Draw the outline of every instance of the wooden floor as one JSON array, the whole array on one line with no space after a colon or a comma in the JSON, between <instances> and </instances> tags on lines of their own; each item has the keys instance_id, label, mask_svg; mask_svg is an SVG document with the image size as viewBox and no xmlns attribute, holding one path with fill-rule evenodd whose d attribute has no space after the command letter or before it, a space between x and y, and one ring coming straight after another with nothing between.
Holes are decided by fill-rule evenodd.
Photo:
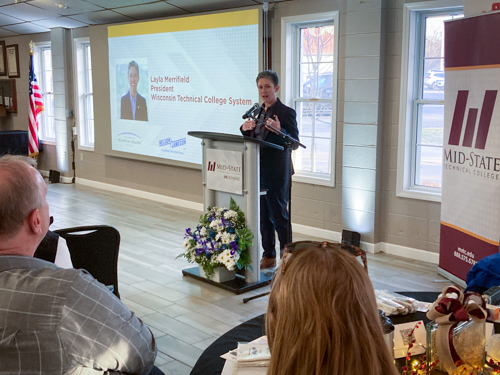
<instances>
[{"instance_id":1,"label":"wooden floor","mask_svg":"<svg viewBox=\"0 0 500 375\"><path fill-rule=\"evenodd\" d=\"M222 334L241 323L265 312L268 300L266 296L243 305L242 298L266 292L269 286L239 296L182 275L181 270L189 264L183 259L175 259L181 251L185 228L191 227L197 223L200 213L134 197L91 188L82 185L52 184L48 183L48 200L51 214L56 219L50 229L58 229L76 226L104 224L116 227L121 235L121 245L119 259L119 285L123 302L149 325L156 338L159 350L156 365L166 374L188 374L203 350ZM438 275L436 265L380 253L368 256L369 273L375 289L384 289L390 291L440 291L448 282ZM295 234L294 240L321 239Z\"/></svg>"}]
</instances>

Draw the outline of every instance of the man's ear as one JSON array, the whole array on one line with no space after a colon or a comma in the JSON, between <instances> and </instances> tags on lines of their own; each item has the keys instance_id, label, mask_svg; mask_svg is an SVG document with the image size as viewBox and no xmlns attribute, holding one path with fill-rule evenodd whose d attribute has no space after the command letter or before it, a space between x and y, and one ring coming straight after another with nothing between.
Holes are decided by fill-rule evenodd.
<instances>
[{"instance_id":1,"label":"man's ear","mask_svg":"<svg viewBox=\"0 0 500 375\"><path fill-rule=\"evenodd\" d=\"M41 213L39 209L34 209L30 214L28 217L28 223L31 230L34 234L40 234L42 230L42 220Z\"/></svg>"}]
</instances>

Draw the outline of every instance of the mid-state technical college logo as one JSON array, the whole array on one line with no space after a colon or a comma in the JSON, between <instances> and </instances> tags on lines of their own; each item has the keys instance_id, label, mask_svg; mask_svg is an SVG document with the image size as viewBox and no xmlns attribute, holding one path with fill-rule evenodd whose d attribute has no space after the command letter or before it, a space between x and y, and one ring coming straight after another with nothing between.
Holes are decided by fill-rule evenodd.
<instances>
[{"instance_id":1,"label":"mid-state technical college logo","mask_svg":"<svg viewBox=\"0 0 500 375\"><path fill-rule=\"evenodd\" d=\"M478 122L478 108L469 108L465 125L465 130L463 131L466 107L469 94L469 90L458 90L455 108L453 115L448 143L448 147L444 147L444 159L443 168L473 175L475 176L495 180L499 180L500 164L500 158L492 156L484 155L484 152L489 132L498 90L487 90L486 89ZM472 148L475 136L474 149L477 151L464 152L462 148Z\"/></svg>"},{"instance_id":2,"label":"mid-state technical college logo","mask_svg":"<svg viewBox=\"0 0 500 375\"><path fill-rule=\"evenodd\" d=\"M497 95L497 90L486 90L484 98L476 137L475 148L478 149L484 150L493 112L495 102ZM469 90L459 90L458 93L455 107L448 144L451 145L458 145L461 137L467 101L468 100ZM469 108L462 146L471 148L477 122L478 108Z\"/></svg>"},{"instance_id":3,"label":"mid-state technical college logo","mask_svg":"<svg viewBox=\"0 0 500 375\"><path fill-rule=\"evenodd\" d=\"M208 161L208 171L215 171L216 166L216 162L214 162Z\"/></svg>"}]
</instances>

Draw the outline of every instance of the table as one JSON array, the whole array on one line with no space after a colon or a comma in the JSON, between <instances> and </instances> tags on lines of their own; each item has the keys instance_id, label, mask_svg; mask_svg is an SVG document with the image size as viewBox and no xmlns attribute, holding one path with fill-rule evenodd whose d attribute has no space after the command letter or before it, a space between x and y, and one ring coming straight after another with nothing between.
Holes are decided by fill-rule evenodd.
<instances>
[{"instance_id":1,"label":"table","mask_svg":"<svg viewBox=\"0 0 500 375\"><path fill-rule=\"evenodd\" d=\"M6 154L23 155L28 156L28 131L18 130L12 130L10 131L0 131L0 156Z\"/></svg>"},{"instance_id":2,"label":"table","mask_svg":"<svg viewBox=\"0 0 500 375\"><path fill-rule=\"evenodd\" d=\"M239 342L249 342L258 338L265 334L264 314L252 319L234 328L227 332L209 346L202 354L191 371L190 375L220 375L224 366L225 360L219 357L231 350L237 348ZM408 315L390 317L394 324L398 324L421 320L426 324L430 322L425 313L418 312ZM397 292L406 296L425 302L434 302L437 298L440 292Z\"/></svg>"}]
</instances>

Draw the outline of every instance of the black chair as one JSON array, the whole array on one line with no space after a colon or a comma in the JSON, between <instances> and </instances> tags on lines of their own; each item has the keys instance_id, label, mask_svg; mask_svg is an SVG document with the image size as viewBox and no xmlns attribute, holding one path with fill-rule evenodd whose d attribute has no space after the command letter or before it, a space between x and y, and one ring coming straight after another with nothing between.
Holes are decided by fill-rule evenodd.
<instances>
[{"instance_id":1,"label":"black chair","mask_svg":"<svg viewBox=\"0 0 500 375\"><path fill-rule=\"evenodd\" d=\"M96 279L105 285L119 298L118 279L117 271L120 240L120 234L114 227L102 225L95 226L85 226L55 230L55 232L66 240L70 253L74 269L85 269Z\"/></svg>"}]
</instances>

